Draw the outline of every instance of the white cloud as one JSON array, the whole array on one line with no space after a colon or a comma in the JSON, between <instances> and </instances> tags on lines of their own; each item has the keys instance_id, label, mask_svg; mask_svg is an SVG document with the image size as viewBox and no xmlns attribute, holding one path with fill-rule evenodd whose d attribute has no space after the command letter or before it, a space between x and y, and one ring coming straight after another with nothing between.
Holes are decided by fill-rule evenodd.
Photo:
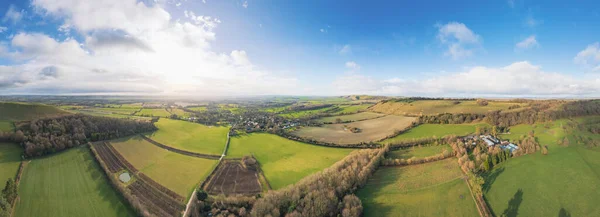
<instances>
[{"instance_id":1,"label":"white cloud","mask_svg":"<svg viewBox=\"0 0 600 217\"><path fill-rule=\"evenodd\" d=\"M245 9L246 8L248 7L248 1L244 1L242 5Z\"/></svg>"},{"instance_id":2,"label":"white cloud","mask_svg":"<svg viewBox=\"0 0 600 217\"><path fill-rule=\"evenodd\" d=\"M320 30L321 33L327 33L327 30L322 28Z\"/></svg>"},{"instance_id":3,"label":"white cloud","mask_svg":"<svg viewBox=\"0 0 600 217\"><path fill-rule=\"evenodd\" d=\"M444 25L437 25L438 31L437 39L443 44L448 45L448 50L443 54L451 57L454 59L459 59L471 56L476 48L480 45L481 41L481 37L468 28L465 24L456 22L451 22Z\"/></svg>"},{"instance_id":4,"label":"white cloud","mask_svg":"<svg viewBox=\"0 0 600 217\"><path fill-rule=\"evenodd\" d=\"M350 54L352 53L352 49L350 45L348 44L344 45L339 51L339 54L343 55Z\"/></svg>"},{"instance_id":5,"label":"white cloud","mask_svg":"<svg viewBox=\"0 0 600 217\"><path fill-rule=\"evenodd\" d=\"M60 41L43 33L23 32L16 35L8 42L0 42L0 53L14 60L16 64L12 66L0 66L0 93L92 93L117 92L155 94L224 95L281 94L296 94L298 82L296 78L261 69L250 61L250 54L243 50L234 50L229 53L218 53L213 51L210 45L216 38L215 30L221 21L217 18L197 15L189 10L181 20L172 20L170 14L161 8L161 4L148 5L132 0L79 1L75 0L35 0L31 3L46 14L55 18L79 33L85 39L81 41L71 38ZM3 49L2 44L11 48Z\"/></svg>"},{"instance_id":6,"label":"white cloud","mask_svg":"<svg viewBox=\"0 0 600 217\"><path fill-rule=\"evenodd\" d=\"M20 21L23 17L24 10L18 11L18 9L12 5L11 5L5 14L3 20L3 22L11 21L14 25L15 24Z\"/></svg>"},{"instance_id":7,"label":"white cloud","mask_svg":"<svg viewBox=\"0 0 600 217\"><path fill-rule=\"evenodd\" d=\"M574 59L574 62L587 68L591 68L593 72L594 71L600 71L600 43L596 42L587 46L586 48L578 53Z\"/></svg>"},{"instance_id":8,"label":"white cloud","mask_svg":"<svg viewBox=\"0 0 600 217\"><path fill-rule=\"evenodd\" d=\"M398 78L393 78L382 80L377 80L370 77L358 74L343 75L333 82L333 86L337 89L337 94L350 94L355 93L389 95L426 96L483 96L487 95L504 96L550 96L597 95L600 91L600 79L595 78L587 79L579 79L565 74L543 71L540 66L533 65L528 62L516 62L507 66L499 68L493 68L478 66L460 72L437 76L433 78L418 80L406 80ZM365 85L361 86L364 80ZM358 90L363 92L354 92Z\"/></svg>"},{"instance_id":9,"label":"white cloud","mask_svg":"<svg viewBox=\"0 0 600 217\"><path fill-rule=\"evenodd\" d=\"M539 47L539 43L537 42L536 37L535 35L531 35L522 41L518 42L515 46L516 49L524 50L527 49Z\"/></svg>"},{"instance_id":10,"label":"white cloud","mask_svg":"<svg viewBox=\"0 0 600 217\"><path fill-rule=\"evenodd\" d=\"M350 69L351 70L358 70L360 69L360 65L353 61L350 61L345 63L346 68Z\"/></svg>"},{"instance_id":11,"label":"white cloud","mask_svg":"<svg viewBox=\"0 0 600 217\"><path fill-rule=\"evenodd\" d=\"M1 33L7 30L7 27L1 26L0 27L0 33Z\"/></svg>"}]
</instances>

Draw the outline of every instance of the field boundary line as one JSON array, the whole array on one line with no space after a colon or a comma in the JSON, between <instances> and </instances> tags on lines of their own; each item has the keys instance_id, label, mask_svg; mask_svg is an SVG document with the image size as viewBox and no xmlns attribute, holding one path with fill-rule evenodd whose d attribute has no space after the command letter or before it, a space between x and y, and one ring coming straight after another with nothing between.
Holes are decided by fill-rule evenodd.
<instances>
[{"instance_id":1,"label":"field boundary line","mask_svg":"<svg viewBox=\"0 0 600 217\"><path fill-rule=\"evenodd\" d=\"M493 216L488 206L483 197L484 196L480 196L480 198L477 198L473 192L472 189L472 187L468 181L468 178L465 178L464 180L467 185L468 188L475 203L479 213L481 217L491 217Z\"/></svg>"},{"instance_id":2,"label":"field boundary line","mask_svg":"<svg viewBox=\"0 0 600 217\"><path fill-rule=\"evenodd\" d=\"M462 174L461 176L454 178L450 180L438 183L424 187L419 188L415 189L408 190L402 191L389 191L381 194L384 194L382 195L389 194L406 193L418 191L422 190L426 190L432 188L433 188L446 184L450 183L463 178ZM381 184L381 183L385 184L389 184L386 182L379 182L376 184ZM395 183L393 182L388 182L391 183Z\"/></svg>"},{"instance_id":3,"label":"field boundary line","mask_svg":"<svg viewBox=\"0 0 600 217\"><path fill-rule=\"evenodd\" d=\"M168 151L171 151L180 154L198 158L210 159L211 160L219 160L223 156L205 154L197 153L183 150L171 147L158 142L149 138L142 134L139 134L143 139L155 145Z\"/></svg>"}]
</instances>

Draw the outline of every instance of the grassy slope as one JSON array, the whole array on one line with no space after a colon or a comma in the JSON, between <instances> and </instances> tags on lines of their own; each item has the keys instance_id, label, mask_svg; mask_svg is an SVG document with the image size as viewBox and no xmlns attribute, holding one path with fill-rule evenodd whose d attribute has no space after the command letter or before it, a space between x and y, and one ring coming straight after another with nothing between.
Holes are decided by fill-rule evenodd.
<instances>
[{"instance_id":1,"label":"grassy slope","mask_svg":"<svg viewBox=\"0 0 600 217\"><path fill-rule=\"evenodd\" d=\"M433 136L442 137L448 135L466 135L475 132L476 125L486 126L490 126L487 124L422 124L407 131L395 137L380 142L386 144L401 141L423 138L429 138Z\"/></svg>"},{"instance_id":2,"label":"grassy slope","mask_svg":"<svg viewBox=\"0 0 600 217\"><path fill-rule=\"evenodd\" d=\"M403 102L391 102L379 103L370 108L370 110L381 113L401 115L432 115L444 113L486 113L490 111L505 110L512 105L526 105L524 104L507 102L497 101L489 101L488 106L481 106L477 105L476 101L462 101L458 104L453 104L453 100L420 100L409 103Z\"/></svg>"},{"instance_id":3,"label":"grassy slope","mask_svg":"<svg viewBox=\"0 0 600 217\"><path fill-rule=\"evenodd\" d=\"M227 127L219 127L207 126L191 122L174 120L163 118L161 118L155 125L160 129L155 132L145 134L154 140L166 145L176 148L193 152L208 154L219 155L223 152L227 138L227 134L229 130Z\"/></svg>"},{"instance_id":4,"label":"grassy slope","mask_svg":"<svg viewBox=\"0 0 600 217\"><path fill-rule=\"evenodd\" d=\"M0 188L4 188L6 181L11 178L15 178L17 172L19 167L23 150L19 145L10 143L0 143L0 184Z\"/></svg>"},{"instance_id":5,"label":"grassy slope","mask_svg":"<svg viewBox=\"0 0 600 217\"><path fill-rule=\"evenodd\" d=\"M290 140L272 134L256 133L255 134L235 136L231 138L231 143L228 150L227 158L237 158L252 154L257 158L265 175L273 189L278 189L298 181L306 176L330 166L350 153L352 149L329 148L325 147L311 145Z\"/></svg>"},{"instance_id":6,"label":"grassy slope","mask_svg":"<svg viewBox=\"0 0 600 217\"><path fill-rule=\"evenodd\" d=\"M217 162L216 160L210 160L192 157L171 152L158 147L142 139L138 136L114 140L111 142L114 147L120 153L132 164L139 170L154 180L184 197L188 197L199 183L207 177Z\"/></svg>"},{"instance_id":7,"label":"grassy slope","mask_svg":"<svg viewBox=\"0 0 600 217\"><path fill-rule=\"evenodd\" d=\"M0 102L0 120L7 121L14 121L29 120L33 119L46 117L60 115L66 115L71 113L62 110L61 109L51 106L39 104L12 103Z\"/></svg>"},{"instance_id":8,"label":"grassy slope","mask_svg":"<svg viewBox=\"0 0 600 217\"><path fill-rule=\"evenodd\" d=\"M145 116L166 117L170 117L168 116L172 115L163 108L151 109L145 109L147 108L143 109L139 112L136 113L136 115Z\"/></svg>"},{"instance_id":9,"label":"grassy slope","mask_svg":"<svg viewBox=\"0 0 600 217\"><path fill-rule=\"evenodd\" d=\"M477 209L466 184L461 178L462 174L455 159L451 158L446 160L430 163L404 167L385 167L378 169L366 185L356 193L361 198L364 208L364 216L478 216Z\"/></svg>"},{"instance_id":10,"label":"grassy slope","mask_svg":"<svg viewBox=\"0 0 600 217\"><path fill-rule=\"evenodd\" d=\"M354 113L365 110L370 106L373 104L362 104L360 105L345 105L339 106L341 109L342 110L336 113L340 114L345 114Z\"/></svg>"},{"instance_id":11,"label":"grassy slope","mask_svg":"<svg viewBox=\"0 0 600 217\"><path fill-rule=\"evenodd\" d=\"M32 160L25 169L19 189L20 200L17 205L15 216L34 216L38 217L49 216L131 216L135 215L121 199L119 195L113 189L99 166L93 158L88 148L84 147L74 148L64 152L43 158Z\"/></svg>"},{"instance_id":12,"label":"grassy slope","mask_svg":"<svg viewBox=\"0 0 600 217\"><path fill-rule=\"evenodd\" d=\"M369 112L362 112L360 113L359 113L347 115L334 116L317 119L317 121L322 122L330 122L335 123L336 119L340 119L343 121L357 121L361 120L370 119L382 116L382 114L375 113Z\"/></svg>"},{"instance_id":13,"label":"grassy slope","mask_svg":"<svg viewBox=\"0 0 600 217\"><path fill-rule=\"evenodd\" d=\"M534 154L511 159L495 169L486 177L485 196L493 211L498 216L506 212L510 216L557 216L562 209L573 216L600 216L600 209L597 205L600 201L600 148L589 149L581 145L573 144L567 147L559 146L556 141L566 135L561 126L568 121L561 120L550 123L549 128L545 128L545 123L534 126L524 125L516 126L511 129L511 135L503 135L504 138L518 138L519 134L528 132L533 128L536 132L536 136L541 143L549 146L549 154L545 156L538 152ZM568 135L571 139L573 134Z\"/></svg>"},{"instance_id":14,"label":"grassy slope","mask_svg":"<svg viewBox=\"0 0 600 217\"><path fill-rule=\"evenodd\" d=\"M433 145L431 146L419 147L419 146L403 149L391 151L388 153L388 157L391 158L405 159L409 159L413 157L418 158L422 158L430 156L437 155L441 153L445 150L452 152L451 146L447 145Z\"/></svg>"}]
</instances>

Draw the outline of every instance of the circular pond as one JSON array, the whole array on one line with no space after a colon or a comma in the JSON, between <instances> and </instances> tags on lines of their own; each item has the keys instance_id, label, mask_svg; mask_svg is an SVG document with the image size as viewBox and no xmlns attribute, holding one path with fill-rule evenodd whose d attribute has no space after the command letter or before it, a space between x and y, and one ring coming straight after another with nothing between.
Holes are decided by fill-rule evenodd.
<instances>
[{"instance_id":1,"label":"circular pond","mask_svg":"<svg viewBox=\"0 0 600 217\"><path fill-rule=\"evenodd\" d=\"M129 182L131 178L129 174L130 173L125 172L119 175L120 182L121 180L124 184L125 183Z\"/></svg>"}]
</instances>

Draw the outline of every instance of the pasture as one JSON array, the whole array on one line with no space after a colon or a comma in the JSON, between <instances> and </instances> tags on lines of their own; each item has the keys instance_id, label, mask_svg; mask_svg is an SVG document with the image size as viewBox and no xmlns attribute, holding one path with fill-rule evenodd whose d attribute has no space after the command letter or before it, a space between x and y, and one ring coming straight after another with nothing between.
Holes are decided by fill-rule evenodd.
<instances>
[{"instance_id":1,"label":"pasture","mask_svg":"<svg viewBox=\"0 0 600 217\"><path fill-rule=\"evenodd\" d=\"M185 118L190 117L190 113L186 112L181 109L177 108L171 108L167 109L167 111L178 116L179 117L183 117Z\"/></svg>"},{"instance_id":2,"label":"pasture","mask_svg":"<svg viewBox=\"0 0 600 217\"><path fill-rule=\"evenodd\" d=\"M111 141L112 146L129 162L138 170L157 182L184 197L188 197L193 191L197 185L205 179L216 165L218 161L192 157L171 152L154 145L141 138L140 136L135 136Z\"/></svg>"},{"instance_id":3,"label":"pasture","mask_svg":"<svg viewBox=\"0 0 600 217\"><path fill-rule=\"evenodd\" d=\"M217 155L222 155L227 139L227 134L230 130L226 127L208 126L191 122L162 118L154 124L160 129L157 131L144 134L153 140L168 146L179 149L197 153Z\"/></svg>"},{"instance_id":4,"label":"pasture","mask_svg":"<svg viewBox=\"0 0 600 217\"><path fill-rule=\"evenodd\" d=\"M0 132L12 132L14 128L13 127L13 123L9 121L0 121Z\"/></svg>"},{"instance_id":5,"label":"pasture","mask_svg":"<svg viewBox=\"0 0 600 217\"><path fill-rule=\"evenodd\" d=\"M412 128L401 134L392 138L387 139L381 142L383 144L391 144L395 142L408 141L415 139L430 138L434 136L439 138L443 137L447 135L453 135L462 136L474 133L477 126L484 126L488 127L491 126L483 122L478 124L422 124L416 127Z\"/></svg>"},{"instance_id":6,"label":"pasture","mask_svg":"<svg viewBox=\"0 0 600 217\"><path fill-rule=\"evenodd\" d=\"M368 107L372 105L373 104L361 104L359 105L342 105L338 106L339 110L339 111L334 112L337 114L349 114L356 113L361 111L365 111Z\"/></svg>"},{"instance_id":7,"label":"pasture","mask_svg":"<svg viewBox=\"0 0 600 217\"><path fill-rule=\"evenodd\" d=\"M162 117L169 117L171 114L166 109L162 108L145 108L140 111L136 113L136 115L143 116Z\"/></svg>"},{"instance_id":8,"label":"pasture","mask_svg":"<svg viewBox=\"0 0 600 217\"><path fill-rule=\"evenodd\" d=\"M23 150L19 145L11 143L0 143L0 185L3 189L5 184L8 179L14 179L16 175L21 161L21 157Z\"/></svg>"},{"instance_id":9,"label":"pasture","mask_svg":"<svg viewBox=\"0 0 600 217\"><path fill-rule=\"evenodd\" d=\"M440 154L444 152L444 150L448 150L446 151L451 152L453 151L449 145L432 145L430 146L414 146L409 148L390 151L387 156L388 158L401 159L409 159L414 157L417 158L422 158L426 157Z\"/></svg>"},{"instance_id":10,"label":"pasture","mask_svg":"<svg viewBox=\"0 0 600 217\"><path fill-rule=\"evenodd\" d=\"M41 118L58 116L71 114L71 113L52 106L40 104L13 103L5 102L0 102L0 121L16 121L29 120Z\"/></svg>"},{"instance_id":11,"label":"pasture","mask_svg":"<svg viewBox=\"0 0 600 217\"><path fill-rule=\"evenodd\" d=\"M485 176L484 194L492 210L497 217L503 214L510 216L557 216L561 213L573 216L600 216L600 209L597 205L600 201L600 160L600 147L588 148L583 144L576 144L575 136L588 134L577 130L568 133L561 127L571 121L565 120L558 120L552 122L531 126L519 125L511 128L511 135L502 135L502 138L514 139L532 130L540 143L549 147L549 155L544 155L539 152L511 159L501 164ZM566 136L572 141L569 146L563 146L557 142Z\"/></svg>"},{"instance_id":12,"label":"pasture","mask_svg":"<svg viewBox=\"0 0 600 217\"><path fill-rule=\"evenodd\" d=\"M478 212L467 185L462 178L463 175L459 168L455 158L451 158L445 160L429 163L403 167L382 167L377 170L364 187L357 192L357 196L361 199L364 208L363 215L366 216L479 216Z\"/></svg>"},{"instance_id":13,"label":"pasture","mask_svg":"<svg viewBox=\"0 0 600 217\"><path fill-rule=\"evenodd\" d=\"M344 124L327 124L320 127L305 127L293 132L292 133L298 136L308 138L314 139L319 141L340 144L352 144L375 141L385 138L387 136L393 135L396 131L403 130L411 126L415 118L413 117L407 117L401 116L389 115L384 117L368 120L360 121ZM354 127L359 128L361 132L355 133L351 132L349 129Z\"/></svg>"},{"instance_id":14,"label":"pasture","mask_svg":"<svg viewBox=\"0 0 600 217\"><path fill-rule=\"evenodd\" d=\"M347 115L343 115L327 117L317 119L317 121L325 123L335 123L338 119L343 122L352 121L357 121L371 119L380 117L385 115L382 114L370 112L363 112L354 114Z\"/></svg>"},{"instance_id":15,"label":"pasture","mask_svg":"<svg viewBox=\"0 0 600 217\"><path fill-rule=\"evenodd\" d=\"M350 153L353 149L332 148L312 145L290 140L276 135L263 133L252 133L254 134L241 135L232 137L226 158L240 158L247 155L253 155L258 161L268 181L273 189L278 189L294 183L307 176L330 166Z\"/></svg>"},{"instance_id":16,"label":"pasture","mask_svg":"<svg viewBox=\"0 0 600 217\"><path fill-rule=\"evenodd\" d=\"M380 102L369 109L372 111L388 114L417 116L424 115L433 115L445 113L470 113L483 114L491 111L506 110L511 106L517 105L524 106L527 104L501 101L491 101L490 99L488 106L479 106L475 100L464 100L460 101L450 100L416 100L418 101L406 102L394 102L396 101ZM456 102L460 102L457 105Z\"/></svg>"},{"instance_id":17,"label":"pasture","mask_svg":"<svg viewBox=\"0 0 600 217\"><path fill-rule=\"evenodd\" d=\"M95 160L87 146L82 146L49 156L32 160L25 168L19 188L20 199L17 204L14 216L18 217L33 216L39 217L50 216L119 216L135 216L135 214L113 189L104 173Z\"/></svg>"}]
</instances>

